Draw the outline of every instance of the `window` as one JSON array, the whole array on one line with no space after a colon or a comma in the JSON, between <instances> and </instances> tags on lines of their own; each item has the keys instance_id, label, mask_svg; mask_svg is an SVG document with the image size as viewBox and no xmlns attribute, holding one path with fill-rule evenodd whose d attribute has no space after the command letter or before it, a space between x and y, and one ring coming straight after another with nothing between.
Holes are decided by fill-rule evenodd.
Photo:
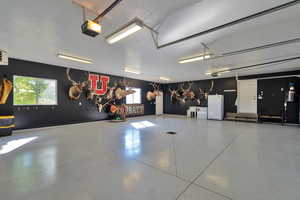
<instances>
[{"instance_id":1,"label":"window","mask_svg":"<svg viewBox=\"0 0 300 200\"><path fill-rule=\"evenodd\" d=\"M126 90L130 90L129 89L136 91L135 92L134 94L127 95L126 98L126 104L141 104L141 89L137 88L130 88L126 87Z\"/></svg>"},{"instance_id":2,"label":"window","mask_svg":"<svg viewBox=\"0 0 300 200\"><path fill-rule=\"evenodd\" d=\"M14 76L14 86L13 101L14 105L57 105L57 81L55 80L38 78L23 76Z\"/></svg>"}]
</instances>

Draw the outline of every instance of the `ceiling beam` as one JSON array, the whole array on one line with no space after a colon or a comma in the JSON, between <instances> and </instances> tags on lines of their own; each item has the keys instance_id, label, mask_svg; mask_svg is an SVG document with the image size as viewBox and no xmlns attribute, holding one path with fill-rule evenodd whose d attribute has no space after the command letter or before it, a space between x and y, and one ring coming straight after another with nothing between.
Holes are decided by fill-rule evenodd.
<instances>
[{"instance_id":1,"label":"ceiling beam","mask_svg":"<svg viewBox=\"0 0 300 200\"><path fill-rule=\"evenodd\" d=\"M239 24L258 18L266 15L271 14L280 10L288 8L299 4L300 2L300 0L295 0L284 4L265 10L245 17L226 23L204 31L185 37L171 42L165 44L159 45L156 47L159 49L173 45L179 43L201 36L214 32L233 26Z\"/></svg>"},{"instance_id":2,"label":"ceiling beam","mask_svg":"<svg viewBox=\"0 0 300 200\"><path fill-rule=\"evenodd\" d=\"M96 22L100 22L98 21L100 20L108 13L115 7L120 3L121 3L122 0L115 0L112 4L101 13L92 21Z\"/></svg>"},{"instance_id":3,"label":"ceiling beam","mask_svg":"<svg viewBox=\"0 0 300 200\"><path fill-rule=\"evenodd\" d=\"M206 59L207 60L212 60L221 58L229 56L239 55L247 53L255 52L257 51L266 49L276 47L300 42L300 38L294 38L296 39L292 39L278 42L274 43L270 43L265 45L258 46L245 49L234 51L222 53L222 54L211 57Z\"/></svg>"},{"instance_id":4,"label":"ceiling beam","mask_svg":"<svg viewBox=\"0 0 300 200\"><path fill-rule=\"evenodd\" d=\"M227 71L231 71L229 72L240 70L252 68L266 65L281 63L285 62L289 62L293 61L298 60L300 59L300 56L296 56L298 57L284 58L286 59L275 60L267 62L260 63L246 66L239 67L225 70L221 70L214 73L221 73Z\"/></svg>"}]
</instances>

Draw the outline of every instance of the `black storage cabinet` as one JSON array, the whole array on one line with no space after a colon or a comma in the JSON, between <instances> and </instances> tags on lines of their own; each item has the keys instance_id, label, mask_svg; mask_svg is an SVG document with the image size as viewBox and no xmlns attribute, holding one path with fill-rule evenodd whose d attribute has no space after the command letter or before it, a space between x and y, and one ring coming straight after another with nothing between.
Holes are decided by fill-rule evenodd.
<instances>
[{"instance_id":1,"label":"black storage cabinet","mask_svg":"<svg viewBox=\"0 0 300 200\"><path fill-rule=\"evenodd\" d=\"M1 116L0 114L0 137L4 136L8 136L12 135L12 131L15 126L14 121L14 116L11 115L7 116Z\"/></svg>"}]
</instances>

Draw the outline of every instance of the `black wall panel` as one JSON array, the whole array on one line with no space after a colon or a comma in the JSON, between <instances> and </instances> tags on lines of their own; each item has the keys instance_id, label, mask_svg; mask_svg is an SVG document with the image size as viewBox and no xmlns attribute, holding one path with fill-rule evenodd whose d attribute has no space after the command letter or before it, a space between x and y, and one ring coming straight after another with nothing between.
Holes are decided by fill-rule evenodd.
<instances>
[{"instance_id":1,"label":"black wall panel","mask_svg":"<svg viewBox=\"0 0 300 200\"><path fill-rule=\"evenodd\" d=\"M263 114L268 115L281 115L283 107L284 95L281 91L281 88L285 88L287 90L289 82L295 82L296 84L297 95L300 95L300 78L294 76L294 77L277 78L265 79L258 80L258 95L260 90L264 90L264 101L258 100L258 104L257 109L259 115L263 108ZM235 104L236 103L237 93L230 91L224 92L224 90L237 90L237 83L235 78L214 79L215 84L212 94L220 94L224 95L224 113L229 112L237 112L237 108ZM178 88L181 83L172 83L164 85L164 113L169 114L175 114L186 115L186 110L191 106L195 106L199 105L194 101L190 102L189 101L185 104L181 104L178 102L171 102L169 88L174 89ZM285 72L266 74L259 74L247 76L239 77L240 80L251 79L255 79L271 77L282 76L291 76L300 74L300 71L289 71ZM299 100L294 103L289 103L287 115L288 115L288 123L299 123ZM197 81L193 81L193 90L199 92L198 88L201 87L204 91L208 91L210 86L211 80L201 80ZM207 102L203 101L200 106L207 107Z\"/></svg>"},{"instance_id":2,"label":"black wall panel","mask_svg":"<svg viewBox=\"0 0 300 200\"><path fill-rule=\"evenodd\" d=\"M108 119L108 115L104 112L100 113L97 111L97 107L90 101L86 100L85 95L81 96L80 100L76 101L70 100L68 96L68 90L70 86L70 82L67 80L65 67L56 66L20 60L10 58L8 66L1 66L0 76L6 75L8 79L13 80L13 75L31 76L43 78L56 79L58 87L58 106L13 106L13 94L10 95L8 101L5 105L0 105L0 115L14 113L16 120L16 129L20 129L33 128L65 124L87 122ZM154 102L148 102L145 97L148 90L152 90L152 86L149 85L149 82L132 79L128 79L133 87L141 88L142 92L142 102L145 106L145 115L155 114L155 106ZM79 70L71 69L71 74L72 80L81 81L87 80L88 72ZM110 78L110 84L124 78L115 76L108 75ZM79 104L81 102L81 107Z\"/></svg>"},{"instance_id":3,"label":"black wall panel","mask_svg":"<svg viewBox=\"0 0 300 200\"><path fill-rule=\"evenodd\" d=\"M237 88L237 83L235 78L224 78L222 79L215 79L214 82L214 86L211 94L220 94L224 95L224 102L225 112L236 112L237 107L236 109L235 103L236 99L236 91L232 92L224 92L224 90L236 90ZM177 89L180 85L181 84L185 83L185 87L189 86L188 85L186 81L182 83L177 83L165 84L164 87L164 113L169 114L175 114L186 115L186 110L191 106L198 106L197 102L195 101L188 101L184 104L177 102L171 102L170 94L169 89ZM210 89L212 80L201 80L199 81L193 81L193 83L192 90L195 91L196 95L199 94L199 88L206 92ZM207 105L207 101L203 100L200 106L206 107Z\"/></svg>"},{"instance_id":4,"label":"black wall panel","mask_svg":"<svg viewBox=\"0 0 300 200\"><path fill-rule=\"evenodd\" d=\"M268 115L281 116L283 112L284 108L285 95L288 90L289 83L294 83L296 87L296 94L298 95L300 91L299 77L286 77L284 78L280 78L264 79L258 80L258 96L263 91L263 99L259 100L258 99L257 108L259 114ZM287 110L287 122L292 123L299 123L299 99L297 96L295 102L291 103L288 103Z\"/></svg>"}]
</instances>

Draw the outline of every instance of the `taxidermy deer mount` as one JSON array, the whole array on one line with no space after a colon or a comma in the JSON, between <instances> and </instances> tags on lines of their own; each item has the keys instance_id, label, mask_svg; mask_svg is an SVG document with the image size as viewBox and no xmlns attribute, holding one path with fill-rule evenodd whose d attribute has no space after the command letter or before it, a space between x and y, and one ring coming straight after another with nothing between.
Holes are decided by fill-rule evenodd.
<instances>
[{"instance_id":1,"label":"taxidermy deer mount","mask_svg":"<svg viewBox=\"0 0 300 200\"><path fill-rule=\"evenodd\" d=\"M6 76L4 76L2 80L0 82L0 104L5 104L10 93L11 93L12 89L13 86L11 81L6 78Z\"/></svg>"},{"instance_id":2,"label":"taxidermy deer mount","mask_svg":"<svg viewBox=\"0 0 300 200\"><path fill-rule=\"evenodd\" d=\"M188 88L184 89L184 85L183 83L180 87L180 91L182 92L182 97L183 95L182 101L184 102L187 100L185 99L195 100L196 98L196 97L195 93L191 90L192 88L193 83L188 83L189 87L188 85Z\"/></svg>"},{"instance_id":3,"label":"taxidermy deer mount","mask_svg":"<svg viewBox=\"0 0 300 200\"><path fill-rule=\"evenodd\" d=\"M104 95L98 95L95 91L91 90L88 91L87 95L87 99L90 100L94 101L95 105L97 105L98 109L99 112L103 112L101 111L107 106L115 103L116 100L120 100L124 98L128 95L135 93L135 91L130 89L128 90L124 89L122 89L127 87L130 85L128 81L120 81L117 83L118 82L114 82L113 86L108 86L107 91Z\"/></svg>"},{"instance_id":4,"label":"taxidermy deer mount","mask_svg":"<svg viewBox=\"0 0 300 200\"><path fill-rule=\"evenodd\" d=\"M170 95L170 99L171 101L176 100L180 100L180 94L177 92L181 89L174 90L176 89L171 89L169 88Z\"/></svg>"},{"instance_id":5,"label":"taxidermy deer mount","mask_svg":"<svg viewBox=\"0 0 300 200\"><path fill-rule=\"evenodd\" d=\"M72 85L69 89L68 95L69 93L69 98L72 100L78 100L80 97L82 93L84 88L89 84L89 81L79 82L77 82L71 79L70 74L70 68L68 68L66 72L68 80L72 83Z\"/></svg>"},{"instance_id":6,"label":"taxidermy deer mount","mask_svg":"<svg viewBox=\"0 0 300 200\"><path fill-rule=\"evenodd\" d=\"M124 98L128 95L133 94L137 91L130 89L126 90L126 89L126 87L130 87L128 86L130 85L128 81L122 80L124 81L120 81L119 84L121 87L118 87L115 91L115 98L119 100ZM123 87L124 87L125 89L120 88Z\"/></svg>"},{"instance_id":7,"label":"taxidermy deer mount","mask_svg":"<svg viewBox=\"0 0 300 200\"><path fill-rule=\"evenodd\" d=\"M146 97L148 101L152 101L156 99L156 96L160 96L160 84L156 83L152 83L149 85L152 85L153 89L153 91L148 91L146 95Z\"/></svg>"},{"instance_id":8,"label":"taxidermy deer mount","mask_svg":"<svg viewBox=\"0 0 300 200\"><path fill-rule=\"evenodd\" d=\"M205 92L200 88L199 87L200 95L201 98L205 98L207 100L208 99L208 95L213 91L214 86L214 82L212 79L210 88L208 92Z\"/></svg>"}]
</instances>

